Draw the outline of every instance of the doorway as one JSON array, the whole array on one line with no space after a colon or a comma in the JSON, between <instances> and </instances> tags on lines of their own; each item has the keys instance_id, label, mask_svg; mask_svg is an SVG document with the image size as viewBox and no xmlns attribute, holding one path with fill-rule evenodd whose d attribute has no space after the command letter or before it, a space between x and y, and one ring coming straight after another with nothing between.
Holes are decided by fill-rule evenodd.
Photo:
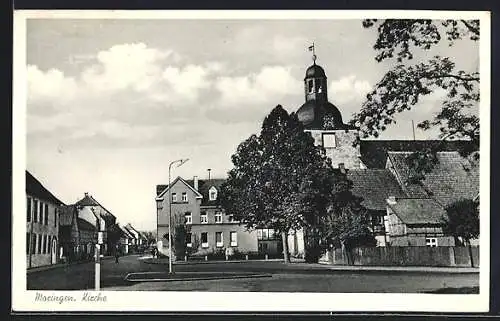
<instances>
[{"instance_id":1,"label":"doorway","mask_svg":"<svg viewBox=\"0 0 500 321\"><path fill-rule=\"evenodd\" d=\"M57 262L57 241L55 237L54 238L52 242L51 251L51 264L56 264Z\"/></svg>"}]
</instances>

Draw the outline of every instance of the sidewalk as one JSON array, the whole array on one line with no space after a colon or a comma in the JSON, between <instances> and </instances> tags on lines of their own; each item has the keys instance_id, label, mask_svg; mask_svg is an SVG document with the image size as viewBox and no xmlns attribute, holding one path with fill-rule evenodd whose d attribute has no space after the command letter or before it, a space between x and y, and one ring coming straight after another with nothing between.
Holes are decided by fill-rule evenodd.
<instances>
[{"instance_id":1,"label":"sidewalk","mask_svg":"<svg viewBox=\"0 0 500 321\"><path fill-rule=\"evenodd\" d=\"M479 273L479 268L475 267L444 267L422 266L365 266L343 265L332 265L327 262L313 263L305 263L303 259L299 259L291 258L291 263L286 266L307 269L341 271L350 271L354 272L358 271L363 272L385 272L390 271L394 272L437 273L461 273L465 274L469 273ZM216 264L245 263L258 262L283 262L283 259L256 259L252 260L216 260L206 261L202 260L190 261L182 261L172 262L176 265ZM140 258L146 263L151 264L168 264L168 258L154 259L150 256Z\"/></svg>"},{"instance_id":2,"label":"sidewalk","mask_svg":"<svg viewBox=\"0 0 500 321\"><path fill-rule=\"evenodd\" d=\"M27 273L29 274L31 273L45 271L59 268L64 267L81 264L90 263L95 263L94 259L91 261L78 261L66 263L59 263L51 265L40 266L27 269ZM100 260L106 260L114 258L114 256L105 256L100 258L102 259Z\"/></svg>"},{"instance_id":3,"label":"sidewalk","mask_svg":"<svg viewBox=\"0 0 500 321\"><path fill-rule=\"evenodd\" d=\"M338 265L332 265L328 263L317 263L316 265L320 265L327 269L331 270L346 271L377 271L384 272L382 271L403 272L420 272L443 273L479 273L479 268L475 267L445 267L423 266L360 266ZM302 263L295 263L298 265L306 266L310 266L312 264Z\"/></svg>"}]
</instances>

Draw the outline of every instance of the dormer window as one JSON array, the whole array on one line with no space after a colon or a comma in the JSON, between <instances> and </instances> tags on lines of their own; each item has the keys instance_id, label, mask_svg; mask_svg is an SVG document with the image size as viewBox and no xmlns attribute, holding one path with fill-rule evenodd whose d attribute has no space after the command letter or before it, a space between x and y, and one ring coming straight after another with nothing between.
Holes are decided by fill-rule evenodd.
<instances>
[{"instance_id":1,"label":"dormer window","mask_svg":"<svg viewBox=\"0 0 500 321\"><path fill-rule=\"evenodd\" d=\"M209 190L209 200L211 201L215 201L217 198L217 190L213 185Z\"/></svg>"}]
</instances>

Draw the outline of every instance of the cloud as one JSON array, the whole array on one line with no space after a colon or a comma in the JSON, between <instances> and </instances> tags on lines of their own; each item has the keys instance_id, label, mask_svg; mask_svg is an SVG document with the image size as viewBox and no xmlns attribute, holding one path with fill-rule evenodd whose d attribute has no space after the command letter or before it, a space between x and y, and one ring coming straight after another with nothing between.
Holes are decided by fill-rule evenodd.
<instances>
[{"instance_id":1,"label":"cloud","mask_svg":"<svg viewBox=\"0 0 500 321\"><path fill-rule=\"evenodd\" d=\"M41 101L63 100L66 101L74 98L78 92L78 87L75 79L70 77L66 77L64 73L57 69L49 69L48 71L44 72L36 66L28 65L27 68L28 92L28 102Z\"/></svg>"},{"instance_id":2,"label":"cloud","mask_svg":"<svg viewBox=\"0 0 500 321\"><path fill-rule=\"evenodd\" d=\"M259 104L270 103L274 101L279 102L282 97L291 94L301 93L300 81L294 78L291 74L291 68L282 66L267 66L262 68L256 73L252 73L242 76L227 76L219 77L215 82L215 87L219 92L221 96L220 100L220 104L224 106L231 106L235 108L243 104L247 105L252 104Z\"/></svg>"},{"instance_id":3,"label":"cloud","mask_svg":"<svg viewBox=\"0 0 500 321\"><path fill-rule=\"evenodd\" d=\"M159 80L160 72L161 71L160 62L168 57L173 52L169 51L163 51L153 48L149 48L143 43L135 44L124 44L113 46L108 50L102 51L97 54L97 59L98 63L85 70L82 75L83 82L90 88L97 91L108 91L121 90L130 88L140 92L146 90Z\"/></svg>"},{"instance_id":4,"label":"cloud","mask_svg":"<svg viewBox=\"0 0 500 321\"><path fill-rule=\"evenodd\" d=\"M293 105L289 102L303 93L302 81L294 76L294 67L275 64L260 67L252 72L230 62L212 60L198 64L185 64L179 63L185 60L172 50L162 50L150 47L143 43L125 43L97 52L89 64L80 67L81 71L71 78L61 70L53 69L44 71L35 65L28 66L28 137L32 140L50 139L74 146L102 146L106 144L110 146L148 146L176 143L185 138L202 143L196 136L203 136L202 132L206 122L211 121L227 127L231 123L259 122L276 104ZM277 46L284 50L297 44L297 40L278 37Z\"/></svg>"},{"instance_id":5,"label":"cloud","mask_svg":"<svg viewBox=\"0 0 500 321\"><path fill-rule=\"evenodd\" d=\"M185 135L184 130L172 129L186 123L199 108L200 95L210 87L216 74L224 71L226 67L222 62L213 61L200 65L175 65L181 60L178 54L170 50L161 50L149 47L142 43L116 45L95 54L93 63L82 68L80 73L74 77L68 77L63 71L56 69L42 70L36 65L28 65L28 134L33 138L33 134L65 140L120 140L131 143L151 140L160 133L160 126L167 128L172 135ZM64 131L64 137L58 137Z\"/></svg>"},{"instance_id":6,"label":"cloud","mask_svg":"<svg viewBox=\"0 0 500 321\"><path fill-rule=\"evenodd\" d=\"M329 91L331 95L333 101L341 104L353 101L361 102L372 89L372 87L368 81L359 79L354 75L350 75L341 78L337 80L332 81L329 86Z\"/></svg>"}]
</instances>

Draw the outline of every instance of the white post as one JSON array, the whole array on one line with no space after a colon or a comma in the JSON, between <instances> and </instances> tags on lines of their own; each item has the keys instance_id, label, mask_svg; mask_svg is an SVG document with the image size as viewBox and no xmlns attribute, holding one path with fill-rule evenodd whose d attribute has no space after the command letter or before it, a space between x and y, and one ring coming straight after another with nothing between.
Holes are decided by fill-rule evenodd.
<instances>
[{"instance_id":1,"label":"white post","mask_svg":"<svg viewBox=\"0 0 500 321\"><path fill-rule=\"evenodd\" d=\"M100 245L98 244L96 244L96 249L95 270L95 289L96 291L100 291Z\"/></svg>"},{"instance_id":2,"label":"white post","mask_svg":"<svg viewBox=\"0 0 500 321\"><path fill-rule=\"evenodd\" d=\"M268 254L265 254L265 260L268 260Z\"/></svg>"}]
</instances>

